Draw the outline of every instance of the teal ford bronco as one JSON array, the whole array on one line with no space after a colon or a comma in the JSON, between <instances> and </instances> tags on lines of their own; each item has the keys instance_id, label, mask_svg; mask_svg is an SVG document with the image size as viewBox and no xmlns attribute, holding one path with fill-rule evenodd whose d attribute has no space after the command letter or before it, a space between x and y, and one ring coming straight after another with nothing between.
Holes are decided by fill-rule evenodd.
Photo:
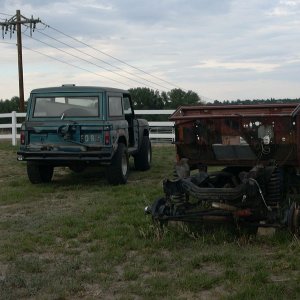
<instances>
[{"instance_id":1,"label":"teal ford bronco","mask_svg":"<svg viewBox=\"0 0 300 300\"><path fill-rule=\"evenodd\" d=\"M149 138L149 126L146 120L136 118L134 112L129 91L112 88L65 85L57 87L36 89L32 91L28 103L26 119L21 128L20 137L20 148L18 152L18 160L27 162L27 174L31 183L43 183L52 181L54 167L65 166L76 172L82 171L88 166L103 164L107 166L106 176L110 184L125 184L128 177L129 157L133 156L136 170L149 170L151 163L151 144Z\"/></svg>"}]
</instances>

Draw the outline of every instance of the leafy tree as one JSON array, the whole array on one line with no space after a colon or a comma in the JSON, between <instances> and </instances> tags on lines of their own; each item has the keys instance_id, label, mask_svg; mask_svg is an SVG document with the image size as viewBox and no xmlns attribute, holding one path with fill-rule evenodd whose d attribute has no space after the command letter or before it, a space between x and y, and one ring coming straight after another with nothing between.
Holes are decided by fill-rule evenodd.
<instances>
[{"instance_id":1,"label":"leafy tree","mask_svg":"<svg viewBox=\"0 0 300 300\"><path fill-rule=\"evenodd\" d=\"M134 88L129 90L132 96L133 102L136 109L168 109L173 108L175 109L181 105L188 105L201 103L201 100L197 93L190 91L185 92L181 89L173 89L167 92L164 91L160 94L157 90L155 91L151 89L147 88Z\"/></svg>"},{"instance_id":2,"label":"leafy tree","mask_svg":"<svg viewBox=\"0 0 300 300\"><path fill-rule=\"evenodd\" d=\"M0 114L3 113L10 113L13 111L19 111L19 97L12 97L11 100L5 99L7 100L0 100ZM1 118L0 121L1 124L6 124L11 122L11 119L9 118Z\"/></svg>"},{"instance_id":3,"label":"leafy tree","mask_svg":"<svg viewBox=\"0 0 300 300\"><path fill-rule=\"evenodd\" d=\"M132 94L131 95L135 110L141 109L148 110L160 110L164 108L164 104L161 96L160 95L159 91L155 91L151 89L147 88L142 88L138 87L140 88L133 88L128 91ZM167 120L165 116L161 115L141 115L140 117L148 120L155 121L160 121Z\"/></svg>"},{"instance_id":4,"label":"leafy tree","mask_svg":"<svg viewBox=\"0 0 300 300\"><path fill-rule=\"evenodd\" d=\"M173 108L175 109L182 105L192 105L199 104L201 103L201 99L198 94L190 90L187 92L177 88L178 89L173 89L167 93L167 100L165 104L165 108Z\"/></svg>"},{"instance_id":5,"label":"leafy tree","mask_svg":"<svg viewBox=\"0 0 300 300\"><path fill-rule=\"evenodd\" d=\"M9 113L13 111L19 111L19 97L15 97L17 96L13 97L12 96L11 100L5 99L7 100L0 100L0 113Z\"/></svg>"},{"instance_id":6,"label":"leafy tree","mask_svg":"<svg viewBox=\"0 0 300 300\"><path fill-rule=\"evenodd\" d=\"M166 107L168 102L169 102L169 100L167 92L163 91L161 94L161 97L163 102L164 108Z\"/></svg>"},{"instance_id":7,"label":"leafy tree","mask_svg":"<svg viewBox=\"0 0 300 300\"><path fill-rule=\"evenodd\" d=\"M201 100L197 93L190 91L186 92L181 89L174 89L170 91L166 92L164 91L160 93L151 89L147 88L135 88L128 90L131 94L135 109L148 109L152 110L169 109L175 109L181 105L188 105L200 103ZM150 120L167 120L167 115L160 115L156 116L150 115L152 116L142 116Z\"/></svg>"},{"instance_id":8,"label":"leafy tree","mask_svg":"<svg viewBox=\"0 0 300 300\"><path fill-rule=\"evenodd\" d=\"M134 105L135 109L155 109L160 110L158 109L163 109L164 105L162 98L157 90L155 91L151 89L147 88L142 88L138 87L138 88L129 89Z\"/></svg>"}]
</instances>

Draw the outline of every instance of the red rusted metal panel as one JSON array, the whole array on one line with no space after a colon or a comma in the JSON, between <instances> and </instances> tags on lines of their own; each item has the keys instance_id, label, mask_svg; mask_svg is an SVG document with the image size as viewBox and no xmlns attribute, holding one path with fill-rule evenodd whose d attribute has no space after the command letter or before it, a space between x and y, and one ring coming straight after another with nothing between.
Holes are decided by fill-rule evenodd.
<instances>
[{"instance_id":1,"label":"red rusted metal panel","mask_svg":"<svg viewBox=\"0 0 300 300\"><path fill-rule=\"evenodd\" d=\"M289 104L270 104L248 105L200 106L183 106L178 108L170 118L170 120L175 122L175 141L178 159L184 158L188 158L191 166L195 168L201 165L239 165L252 166L258 164L266 165L275 161L278 165L289 166L300 166L300 145L298 145L300 140L300 104L296 103Z\"/></svg>"}]
</instances>

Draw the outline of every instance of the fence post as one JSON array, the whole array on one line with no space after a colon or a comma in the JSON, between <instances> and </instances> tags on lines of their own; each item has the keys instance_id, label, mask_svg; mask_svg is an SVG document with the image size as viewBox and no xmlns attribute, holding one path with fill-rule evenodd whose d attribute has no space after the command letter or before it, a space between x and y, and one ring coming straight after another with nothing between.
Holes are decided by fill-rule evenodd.
<instances>
[{"instance_id":1,"label":"fence post","mask_svg":"<svg viewBox=\"0 0 300 300\"><path fill-rule=\"evenodd\" d=\"M16 144L16 126L17 122L16 115L16 111L12 111L11 115L12 121L12 129L11 133L12 139L12 145L15 146Z\"/></svg>"}]
</instances>

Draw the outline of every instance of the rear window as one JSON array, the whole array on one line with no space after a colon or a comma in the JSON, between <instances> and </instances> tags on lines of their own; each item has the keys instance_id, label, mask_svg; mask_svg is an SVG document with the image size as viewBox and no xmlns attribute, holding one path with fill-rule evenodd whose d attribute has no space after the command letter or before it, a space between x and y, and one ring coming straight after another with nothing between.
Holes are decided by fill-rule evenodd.
<instances>
[{"instance_id":1,"label":"rear window","mask_svg":"<svg viewBox=\"0 0 300 300\"><path fill-rule=\"evenodd\" d=\"M35 103L33 117L58 117L62 118L69 117L99 117L99 98L95 96L81 97L76 96L76 97L71 96L66 97L62 97L35 97Z\"/></svg>"}]
</instances>

